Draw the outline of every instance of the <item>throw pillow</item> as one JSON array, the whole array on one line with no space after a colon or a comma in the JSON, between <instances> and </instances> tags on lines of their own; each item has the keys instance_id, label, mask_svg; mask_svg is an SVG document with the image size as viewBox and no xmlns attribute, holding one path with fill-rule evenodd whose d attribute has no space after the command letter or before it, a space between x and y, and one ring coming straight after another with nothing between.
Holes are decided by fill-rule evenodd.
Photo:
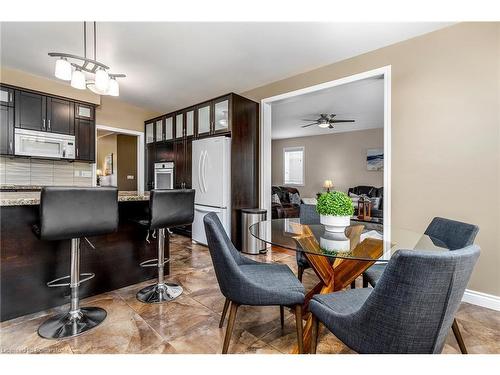
<instances>
[{"instance_id":1,"label":"throw pillow","mask_svg":"<svg viewBox=\"0 0 500 375\"><path fill-rule=\"evenodd\" d=\"M360 198L360 196L356 194L352 193L349 193L349 195L351 199L352 203L355 209L356 208L358 207L358 202Z\"/></svg>"},{"instance_id":2,"label":"throw pillow","mask_svg":"<svg viewBox=\"0 0 500 375\"><path fill-rule=\"evenodd\" d=\"M380 205L380 197L369 197L371 198L367 198L371 201L372 205L372 209L378 210Z\"/></svg>"},{"instance_id":3,"label":"throw pillow","mask_svg":"<svg viewBox=\"0 0 500 375\"><path fill-rule=\"evenodd\" d=\"M300 205L301 201L301 199L298 193L289 193L289 200L291 204L296 205Z\"/></svg>"},{"instance_id":4,"label":"throw pillow","mask_svg":"<svg viewBox=\"0 0 500 375\"><path fill-rule=\"evenodd\" d=\"M278 194L273 194L272 197L272 202L273 204L277 204L281 205L281 202L279 197Z\"/></svg>"}]
</instances>

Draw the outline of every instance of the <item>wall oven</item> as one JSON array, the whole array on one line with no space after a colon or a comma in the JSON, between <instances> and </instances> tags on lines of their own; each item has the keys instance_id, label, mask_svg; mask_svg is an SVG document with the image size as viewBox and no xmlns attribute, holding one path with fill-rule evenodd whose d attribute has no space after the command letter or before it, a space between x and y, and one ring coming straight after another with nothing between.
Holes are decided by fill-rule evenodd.
<instances>
[{"instance_id":1,"label":"wall oven","mask_svg":"<svg viewBox=\"0 0 500 375\"><path fill-rule=\"evenodd\" d=\"M75 159L75 136L37 131L22 129L15 129L15 155L39 157L47 157L67 159Z\"/></svg>"},{"instance_id":2,"label":"wall oven","mask_svg":"<svg viewBox=\"0 0 500 375\"><path fill-rule=\"evenodd\" d=\"M174 162L161 162L154 164L154 189L174 189Z\"/></svg>"}]
</instances>

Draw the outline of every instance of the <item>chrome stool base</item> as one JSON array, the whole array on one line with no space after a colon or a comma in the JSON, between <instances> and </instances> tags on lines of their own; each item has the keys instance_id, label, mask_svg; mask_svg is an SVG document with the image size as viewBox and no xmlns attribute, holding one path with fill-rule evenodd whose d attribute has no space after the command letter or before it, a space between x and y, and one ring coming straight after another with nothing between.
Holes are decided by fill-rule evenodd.
<instances>
[{"instance_id":1,"label":"chrome stool base","mask_svg":"<svg viewBox=\"0 0 500 375\"><path fill-rule=\"evenodd\" d=\"M38 329L38 333L42 338L51 339L59 339L77 336L97 326L103 322L107 315L106 311L104 309L96 307L83 307L85 308L80 308L78 312L73 314L68 312L59 314L52 317L45 321Z\"/></svg>"},{"instance_id":2,"label":"chrome stool base","mask_svg":"<svg viewBox=\"0 0 500 375\"><path fill-rule=\"evenodd\" d=\"M170 301L176 298L181 295L183 291L182 287L177 284L171 283L165 283L161 284L157 284L151 285L142 289L138 292L136 296L139 301L146 303L161 303Z\"/></svg>"}]
</instances>

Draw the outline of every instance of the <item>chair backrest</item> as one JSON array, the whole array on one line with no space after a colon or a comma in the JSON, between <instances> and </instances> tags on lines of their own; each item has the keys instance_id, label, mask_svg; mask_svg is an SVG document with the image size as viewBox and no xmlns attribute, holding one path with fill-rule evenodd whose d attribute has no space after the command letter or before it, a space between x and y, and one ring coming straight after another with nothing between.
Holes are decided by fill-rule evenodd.
<instances>
[{"instance_id":1,"label":"chair backrest","mask_svg":"<svg viewBox=\"0 0 500 375\"><path fill-rule=\"evenodd\" d=\"M212 212L207 214L203 219L204 223L208 246L221 292L226 297L233 300L232 294L238 286L237 283L242 281L244 278L238 266L244 262L242 255L236 249L227 235L221 222L216 214Z\"/></svg>"},{"instance_id":2,"label":"chair backrest","mask_svg":"<svg viewBox=\"0 0 500 375\"><path fill-rule=\"evenodd\" d=\"M195 189L155 189L150 191L150 229L166 228L170 228L184 225L188 225L192 223L194 219L194 207Z\"/></svg>"},{"instance_id":3,"label":"chair backrest","mask_svg":"<svg viewBox=\"0 0 500 375\"><path fill-rule=\"evenodd\" d=\"M364 353L440 353L462 298L474 266L479 256L480 250L478 246L473 245L454 251L430 251L400 250L390 260L381 278L361 309L356 312L353 321L357 322L360 331L351 336L354 342L346 342L351 348Z\"/></svg>"},{"instance_id":4,"label":"chair backrest","mask_svg":"<svg viewBox=\"0 0 500 375\"><path fill-rule=\"evenodd\" d=\"M476 236L479 230L478 226L462 222L439 217L435 217L426 229L425 234L441 241L451 250L461 249L462 248L473 244Z\"/></svg>"},{"instance_id":5,"label":"chair backrest","mask_svg":"<svg viewBox=\"0 0 500 375\"><path fill-rule=\"evenodd\" d=\"M320 224L320 216L318 212L316 210L316 205L308 204L301 204L300 207L300 220L301 224L312 225L316 225Z\"/></svg>"},{"instance_id":6,"label":"chair backrest","mask_svg":"<svg viewBox=\"0 0 500 375\"><path fill-rule=\"evenodd\" d=\"M116 231L118 227L118 189L111 187L88 188L78 187L44 187L41 192L40 209L40 238L44 240L61 240L106 234Z\"/></svg>"}]
</instances>

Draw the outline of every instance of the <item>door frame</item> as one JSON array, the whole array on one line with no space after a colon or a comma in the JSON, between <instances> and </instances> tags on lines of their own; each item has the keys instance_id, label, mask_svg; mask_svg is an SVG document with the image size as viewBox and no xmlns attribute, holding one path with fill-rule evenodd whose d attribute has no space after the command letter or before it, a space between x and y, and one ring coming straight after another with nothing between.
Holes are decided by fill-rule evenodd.
<instances>
[{"instance_id":1,"label":"door frame","mask_svg":"<svg viewBox=\"0 0 500 375\"><path fill-rule=\"evenodd\" d=\"M260 110L260 161L259 169L260 181L259 185L260 207L267 210L268 217L270 218L271 210L271 191L272 181L271 170L272 146L271 135L272 113L272 103L281 100L334 87L353 82L382 75L384 79L384 198L383 202L384 208L384 257L390 249L391 229L391 113L391 65L387 65L379 68L352 75L315 85L262 99Z\"/></svg>"},{"instance_id":2,"label":"door frame","mask_svg":"<svg viewBox=\"0 0 500 375\"><path fill-rule=\"evenodd\" d=\"M104 125L100 125L96 124L95 143L95 157L96 163L93 164L92 172L93 178L93 186L96 186L97 182L96 170L97 158L97 130L110 131L119 134L129 135L136 136L137 142L137 174L136 178L137 184L137 190L139 194L144 194L144 189L145 167L144 132L132 130L117 128Z\"/></svg>"}]
</instances>

